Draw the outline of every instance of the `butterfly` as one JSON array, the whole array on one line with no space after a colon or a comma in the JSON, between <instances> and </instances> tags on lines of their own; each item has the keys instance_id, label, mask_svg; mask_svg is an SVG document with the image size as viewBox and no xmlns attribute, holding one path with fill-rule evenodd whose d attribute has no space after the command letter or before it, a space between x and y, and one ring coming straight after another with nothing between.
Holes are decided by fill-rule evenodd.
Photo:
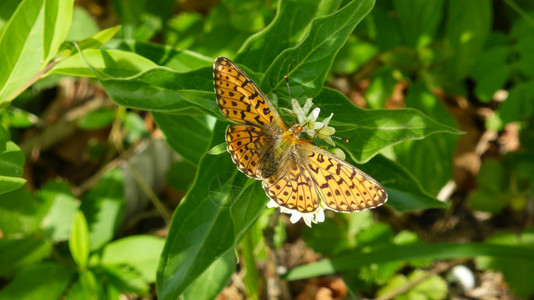
<instances>
[{"instance_id":1,"label":"butterfly","mask_svg":"<svg viewBox=\"0 0 534 300\"><path fill-rule=\"evenodd\" d=\"M351 212L378 207L387 201L388 195L384 189L378 182L362 171L327 151L299 137L303 130L303 125L297 124L287 129L282 119L267 97L251 79L237 65L227 58L219 57L214 62L214 83L217 103L224 116L237 124L228 126L226 132L227 149L238 169L249 177L262 181L262 185L268 197L281 207L291 210L295 210L303 214L314 213L322 206L321 201L328 208L337 212Z\"/></svg>"}]
</instances>

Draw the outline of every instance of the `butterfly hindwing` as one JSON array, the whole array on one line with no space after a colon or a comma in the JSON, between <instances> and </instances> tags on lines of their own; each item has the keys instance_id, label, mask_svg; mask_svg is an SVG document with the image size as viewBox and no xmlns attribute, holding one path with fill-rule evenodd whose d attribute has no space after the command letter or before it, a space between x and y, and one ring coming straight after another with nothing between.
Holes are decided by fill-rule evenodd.
<instances>
[{"instance_id":1,"label":"butterfly hindwing","mask_svg":"<svg viewBox=\"0 0 534 300\"><path fill-rule=\"evenodd\" d=\"M273 200L281 206L290 209L294 209L303 213L309 213L315 211L319 205L318 197L311 178L308 171L299 162L297 156L289 152L281 160L279 169L270 177L263 180L263 186L269 198Z\"/></svg>"},{"instance_id":2,"label":"butterfly hindwing","mask_svg":"<svg viewBox=\"0 0 534 300\"><path fill-rule=\"evenodd\" d=\"M351 212L378 207L387 201L387 194L383 188L378 182L362 171L339 158L327 151L309 143L297 143L296 148L302 158L303 164L310 175L318 193L325 204L333 210L340 212Z\"/></svg>"}]
</instances>

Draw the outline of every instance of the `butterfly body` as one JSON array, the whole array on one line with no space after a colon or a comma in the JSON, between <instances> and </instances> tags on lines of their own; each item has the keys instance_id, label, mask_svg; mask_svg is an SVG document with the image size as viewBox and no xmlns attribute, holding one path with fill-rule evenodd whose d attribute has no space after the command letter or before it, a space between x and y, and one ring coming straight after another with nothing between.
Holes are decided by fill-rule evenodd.
<instances>
[{"instance_id":1,"label":"butterfly body","mask_svg":"<svg viewBox=\"0 0 534 300\"><path fill-rule=\"evenodd\" d=\"M365 173L327 151L312 144L307 140L301 139L300 135L305 125L297 124L287 129L279 114L264 94L240 68L228 59L221 57L214 62L214 82L218 105L221 111L229 120L239 123L228 127L226 133L227 150L240 171L252 178L260 180L267 195L280 206L303 213L313 213L319 208L321 199L327 208L340 212L351 212L381 206L387 199L387 194L380 184Z\"/></svg>"}]
</instances>

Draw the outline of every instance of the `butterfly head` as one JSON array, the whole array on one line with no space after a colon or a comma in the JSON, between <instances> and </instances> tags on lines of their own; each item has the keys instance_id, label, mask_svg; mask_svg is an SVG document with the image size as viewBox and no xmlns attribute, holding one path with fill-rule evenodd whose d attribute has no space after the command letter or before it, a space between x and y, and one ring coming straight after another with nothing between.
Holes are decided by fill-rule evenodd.
<instances>
[{"instance_id":1,"label":"butterfly head","mask_svg":"<svg viewBox=\"0 0 534 300\"><path fill-rule=\"evenodd\" d=\"M294 124L289 130L292 134L298 137L300 136L300 134L303 130L303 126L299 124Z\"/></svg>"}]
</instances>

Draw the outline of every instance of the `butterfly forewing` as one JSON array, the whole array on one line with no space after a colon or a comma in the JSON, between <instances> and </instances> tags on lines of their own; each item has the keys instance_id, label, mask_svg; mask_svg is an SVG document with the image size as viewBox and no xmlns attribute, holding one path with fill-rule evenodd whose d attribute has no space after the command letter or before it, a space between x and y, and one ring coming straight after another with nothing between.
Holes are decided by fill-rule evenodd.
<instances>
[{"instance_id":1,"label":"butterfly forewing","mask_svg":"<svg viewBox=\"0 0 534 300\"><path fill-rule=\"evenodd\" d=\"M286 130L283 122L273 106L268 99L255 84L239 67L229 60L220 56L215 62L214 67L214 83L218 106L223 114L229 119L233 121L262 127L272 124Z\"/></svg>"}]
</instances>

